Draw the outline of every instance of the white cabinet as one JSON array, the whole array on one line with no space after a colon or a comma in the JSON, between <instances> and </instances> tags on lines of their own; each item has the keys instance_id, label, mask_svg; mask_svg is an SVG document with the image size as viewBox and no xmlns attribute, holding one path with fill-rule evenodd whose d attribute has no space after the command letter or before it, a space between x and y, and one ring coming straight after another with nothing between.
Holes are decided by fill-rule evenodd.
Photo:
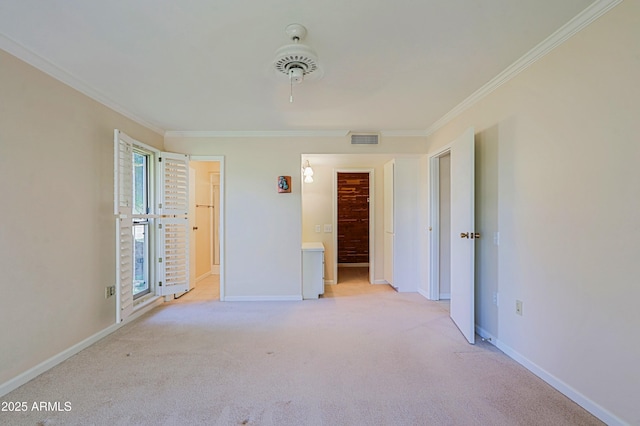
<instances>
[{"instance_id":1,"label":"white cabinet","mask_svg":"<svg viewBox=\"0 0 640 426\"><path fill-rule=\"evenodd\" d=\"M303 299L317 299L319 295L324 293L324 245L319 242L302 243L302 293Z\"/></svg>"}]
</instances>

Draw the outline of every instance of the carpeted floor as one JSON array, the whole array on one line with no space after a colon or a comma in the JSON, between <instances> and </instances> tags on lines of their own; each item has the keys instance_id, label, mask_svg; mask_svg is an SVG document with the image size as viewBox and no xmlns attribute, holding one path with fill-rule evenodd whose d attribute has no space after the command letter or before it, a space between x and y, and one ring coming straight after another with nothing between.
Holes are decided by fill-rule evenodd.
<instances>
[{"instance_id":1,"label":"carpeted floor","mask_svg":"<svg viewBox=\"0 0 640 426\"><path fill-rule=\"evenodd\" d=\"M328 287L323 298L296 302L219 302L215 277L199 283L194 291L145 315L4 397L0 401L54 402L70 411L0 412L0 425L419 425L600 425L598 420L486 342L468 345L448 316L446 305L429 301L417 294L396 293L390 287L349 280Z\"/></svg>"}]
</instances>

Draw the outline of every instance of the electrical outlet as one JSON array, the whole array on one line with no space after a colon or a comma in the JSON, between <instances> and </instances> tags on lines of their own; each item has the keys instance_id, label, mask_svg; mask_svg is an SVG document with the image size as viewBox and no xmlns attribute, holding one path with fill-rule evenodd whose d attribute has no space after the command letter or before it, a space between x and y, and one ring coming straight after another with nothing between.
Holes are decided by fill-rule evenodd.
<instances>
[{"instance_id":1,"label":"electrical outlet","mask_svg":"<svg viewBox=\"0 0 640 426\"><path fill-rule=\"evenodd\" d=\"M493 304L497 306L499 305L499 303L498 292L493 292Z\"/></svg>"},{"instance_id":2,"label":"electrical outlet","mask_svg":"<svg viewBox=\"0 0 640 426\"><path fill-rule=\"evenodd\" d=\"M516 314L522 316L523 314L523 302L519 300L516 300Z\"/></svg>"},{"instance_id":3,"label":"electrical outlet","mask_svg":"<svg viewBox=\"0 0 640 426\"><path fill-rule=\"evenodd\" d=\"M315 225L315 231L316 233L320 233L321 231L321 225Z\"/></svg>"},{"instance_id":4,"label":"electrical outlet","mask_svg":"<svg viewBox=\"0 0 640 426\"><path fill-rule=\"evenodd\" d=\"M324 232L327 233L331 233L332 231L332 225L330 224L324 224Z\"/></svg>"},{"instance_id":5,"label":"electrical outlet","mask_svg":"<svg viewBox=\"0 0 640 426\"><path fill-rule=\"evenodd\" d=\"M109 286L105 287L105 298L107 298L107 299L112 296L115 295L115 286Z\"/></svg>"}]
</instances>

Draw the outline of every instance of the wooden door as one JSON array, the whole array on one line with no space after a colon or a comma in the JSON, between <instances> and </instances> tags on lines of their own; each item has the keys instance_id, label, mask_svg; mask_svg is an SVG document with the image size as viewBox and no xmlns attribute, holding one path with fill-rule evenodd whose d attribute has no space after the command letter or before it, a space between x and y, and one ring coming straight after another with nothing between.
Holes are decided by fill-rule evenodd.
<instances>
[{"instance_id":1,"label":"wooden door","mask_svg":"<svg viewBox=\"0 0 640 426\"><path fill-rule=\"evenodd\" d=\"M337 227L338 249L338 263L369 263L369 174L360 172L339 172L337 179Z\"/></svg>"}]
</instances>

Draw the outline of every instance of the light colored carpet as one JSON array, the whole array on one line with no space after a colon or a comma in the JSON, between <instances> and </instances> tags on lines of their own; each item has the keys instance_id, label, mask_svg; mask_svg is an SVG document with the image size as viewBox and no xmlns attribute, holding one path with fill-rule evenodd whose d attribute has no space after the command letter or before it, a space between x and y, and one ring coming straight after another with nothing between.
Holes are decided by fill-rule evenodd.
<instances>
[{"instance_id":1,"label":"light colored carpet","mask_svg":"<svg viewBox=\"0 0 640 426\"><path fill-rule=\"evenodd\" d=\"M216 280L198 283L200 288L149 313L2 398L2 401L49 401L70 402L71 412L46 412L0 413L0 425L431 425L601 425L598 420L486 342L468 345L448 316L446 306L426 300L421 295L396 293L388 287L357 282L333 285L322 299L296 302L217 302ZM351 285L363 287L355 292Z\"/></svg>"}]
</instances>

